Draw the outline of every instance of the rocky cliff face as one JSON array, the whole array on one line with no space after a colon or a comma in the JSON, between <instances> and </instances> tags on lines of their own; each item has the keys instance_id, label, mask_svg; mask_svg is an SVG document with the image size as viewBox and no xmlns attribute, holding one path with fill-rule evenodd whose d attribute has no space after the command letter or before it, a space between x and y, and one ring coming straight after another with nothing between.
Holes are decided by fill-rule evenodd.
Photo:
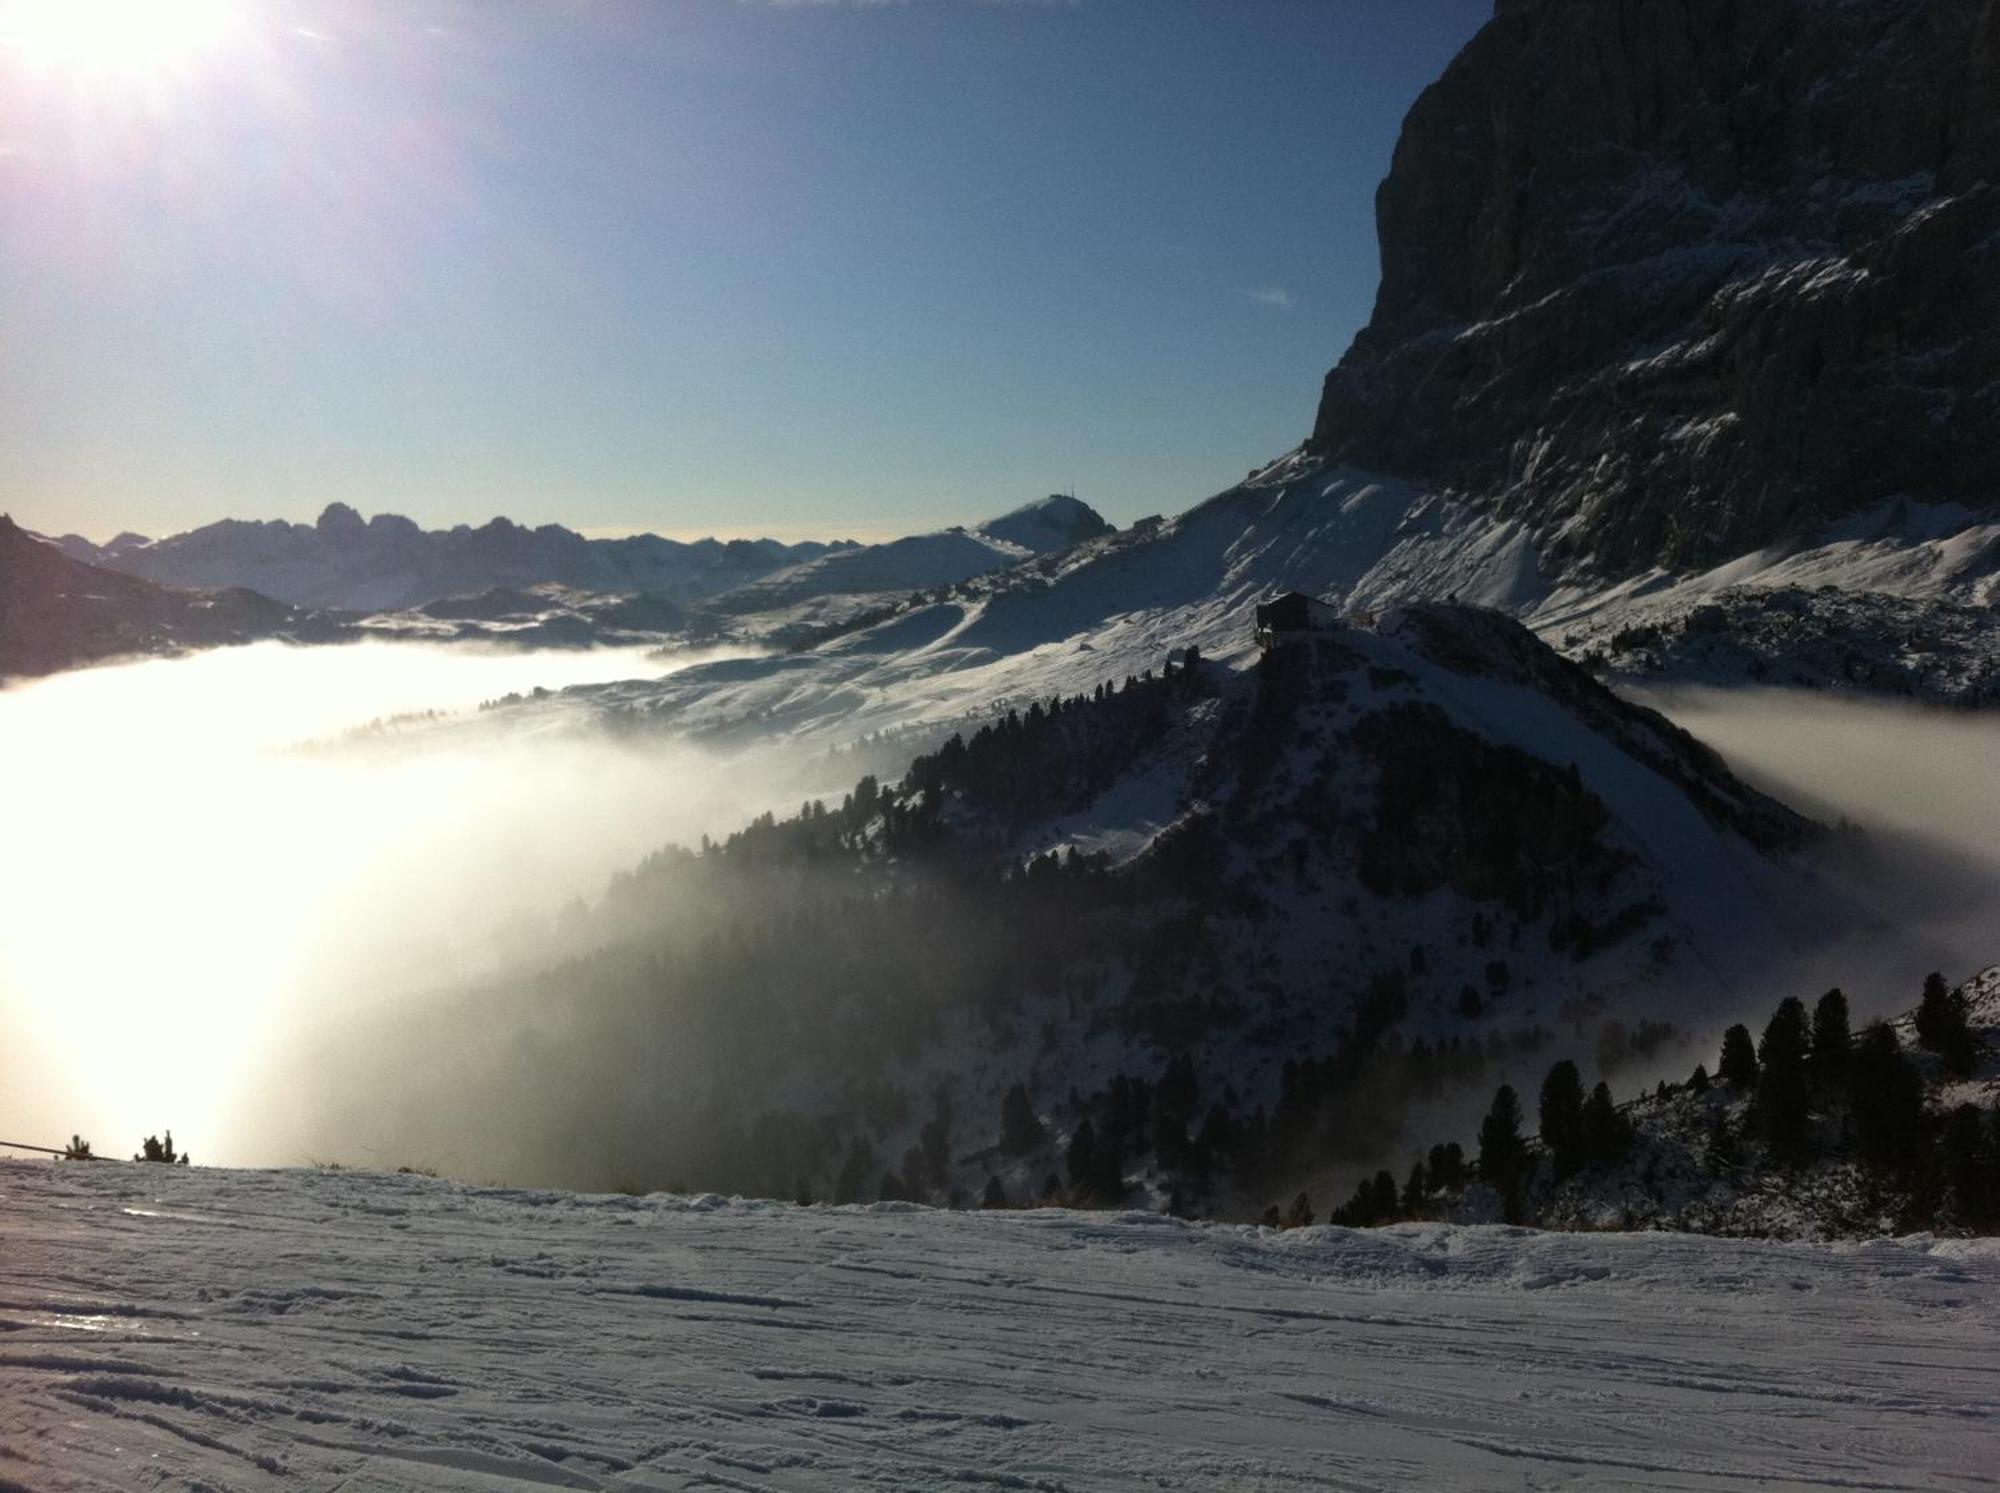
<instances>
[{"instance_id":1,"label":"rocky cliff face","mask_svg":"<svg viewBox=\"0 0 2000 1493\"><path fill-rule=\"evenodd\" d=\"M1442 484L1534 525L1549 557L1615 572L1716 561L1891 495L1986 501L2000 489L2000 0L1501 0L1493 19L1411 111L1377 204L1384 273L1374 318L1326 381L1311 448L1327 458Z\"/></svg>"}]
</instances>

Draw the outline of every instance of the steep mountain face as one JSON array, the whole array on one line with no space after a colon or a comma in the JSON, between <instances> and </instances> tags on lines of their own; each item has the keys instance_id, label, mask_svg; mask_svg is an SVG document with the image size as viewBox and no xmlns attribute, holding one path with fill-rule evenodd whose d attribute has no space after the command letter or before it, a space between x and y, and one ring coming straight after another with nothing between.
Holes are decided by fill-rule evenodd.
<instances>
[{"instance_id":1,"label":"steep mountain face","mask_svg":"<svg viewBox=\"0 0 2000 1493\"><path fill-rule=\"evenodd\" d=\"M187 586L249 586L292 604L372 611L407 609L444 597L552 583L581 590L643 592L685 601L712 595L774 570L840 549L816 542L788 546L771 540L675 542L652 534L595 541L555 524L529 529L499 517L482 526L425 531L406 517L383 513L366 520L350 506L334 502L312 524L227 520L159 541L125 534L101 548L73 535L59 541L72 558L169 584Z\"/></svg>"},{"instance_id":2,"label":"steep mountain face","mask_svg":"<svg viewBox=\"0 0 2000 1493\"><path fill-rule=\"evenodd\" d=\"M1320 457L1451 489L1488 510L1527 521L1551 558L1617 574L1711 564L1892 496L1990 502L2000 440L2000 13L1993 0L1502 0L1493 19L1411 111L1377 204L1384 276L1372 320L1327 379L1310 447Z\"/></svg>"},{"instance_id":3,"label":"steep mountain face","mask_svg":"<svg viewBox=\"0 0 2000 1493\"><path fill-rule=\"evenodd\" d=\"M197 591L171 588L81 563L23 530L7 515L0 515L0 679L44 674L119 656L162 653L276 637L329 642L345 634L343 621L282 604L248 590Z\"/></svg>"},{"instance_id":4,"label":"steep mountain face","mask_svg":"<svg viewBox=\"0 0 2000 1493\"><path fill-rule=\"evenodd\" d=\"M653 856L576 929L578 958L379 1034L350 1030L326 1037L327 1051L358 1046L353 1073L322 1053L330 1129L363 1146L380 1139L513 1177L596 1187L639 1181L784 1194L975 1196L993 1174L1010 1197L1041 1196L1052 1173L1074 1197L1116 1202L1128 1192L1121 1156L1158 1185L1149 1200L1209 1206L1279 1176L1389 1144L1406 1107L1524 1060L1562 1028L1618 1021L1612 1045L1712 1019L1843 917L1791 859L1817 829L1735 779L1718 759L1655 714L1623 702L1508 619L1467 607L1413 607L1276 648L1248 671L1188 658L1010 711L916 759L897 782L863 778L844 799L753 824L723 844ZM526 1089L565 1097L548 1123L520 1127L504 1118ZM447 1113L434 1100L441 1063L462 1081ZM1164 1070L1161 1120L1133 1098ZM1080 1162L1073 1142L1088 1128L1107 1148Z\"/></svg>"}]
</instances>

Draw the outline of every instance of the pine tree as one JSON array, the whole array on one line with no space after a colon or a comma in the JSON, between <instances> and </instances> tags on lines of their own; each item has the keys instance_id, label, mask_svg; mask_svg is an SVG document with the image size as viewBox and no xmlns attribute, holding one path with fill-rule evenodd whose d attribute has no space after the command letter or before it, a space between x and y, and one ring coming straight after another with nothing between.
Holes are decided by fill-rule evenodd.
<instances>
[{"instance_id":1,"label":"pine tree","mask_svg":"<svg viewBox=\"0 0 2000 1493\"><path fill-rule=\"evenodd\" d=\"M1421 1159L1414 1163L1408 1175L1401 1197L1401 1211L1408 1216L1415 1217L1423 1212L1427 1199L1429 1186L1424 1163Z\"/></svg>"},{"instance_id":2,"label":"pine tree","mask_svg":"<svg viewBox=\"0 0 2000 1493\"><path fill-rule=\"evenodd\" d=\"M1747 1027L1740 1023L1730 1027L1725 1034L1717 1074L1721 1081L1739 1089L1754 1090L1759 1078L1757 1054Z\"/></svg>"},{"instance_id":3,"label":"pine tree","mask_svg":"<svg viewBox=\"0 0 2000 1493\"><path fill-rule=\"evenodd\" d=\"M1809 1027L1802 1003L1794 997L1782 1002L1765 1030L1758 1054L1757 1112L1763 1133L1775 1160L1791 1165L1805 1159L1810 1149L1806 1070L1809 1042Z\"/></svg>"},{"instance_id":4,"label":"pine tree","mask_svg":"<svg viewBox=\"0 0 2000 1493\"><path fill-rule=\"evenodd\" d=\"M1915 1161L1924 1125L1922 1078L1916 1068L1902 1052L1893 1030L1879 1020L1864 1030L1854 1047L1850 1067L1855 1147L1862 1160L1880 1172L1905 1176Z\"/></svg>"},{"instance_id":5,"label":"pine tree","mask_svg":"<svg viewBox=\"0 0 2000 1493\"><path fill-rule=\"evenodd\" d=\"M1845 1084L1852 1043L1848 1001L1843 992L1836 986L1821 997L1814 1010L1810 1044L1810 1066L1816 1081L1824 1087L1837 1088Z\"/></svg>"},{"instance_id":6,"label":"pine tree","mask_svg":"<svg viewBox=\"0 0 2000 1493\"><path fill-rule=\"evenodd\" d=\"M1947 1074L1957 1077L1969 1077L1976 1065L1978 1045L1970 1029L1967 1001L1963 991L1949 988L1940 974L1933 972L1926 980L1916 1018L1916 1029L1920 1044L1939 1055Z\"/></svg>"},{"instance_id":7,"label":"pine tree","mask_svg":"<svg viewBox=\"0 0 2000 1493\"><path fill-rule=\"evenodd\" d=\"M1509 1085L1502 1084L1498 1089L1488 1113L1481 1125L1479 1135L1479 1170L1482 1179L1504 1192L1518 1179L1524 1156L1524 1149L1520 1134L1521 1110L1515 1090Z\"/></svg>"},{"instance_id":8,"label":"pine tree","mask_svg":"<svg viewBox=\"0 0 2000 1493\"><path fill-rule=\"evenodd\" d=\"M1689 1091L1694 1094L1706 1094L1710 1087L1710 1077L1704 1064L1698 1064L1689 1079L1687 1086Z\"/></svg>"},{"instance_id":9,"label":"pine tree","mask_svg":"<svg viewBox=\"0 0 2000 1493\"><path fill-rule=\"evenodd\" d=\"M1950 1197L1953 1217L1962 1225L1977 1225L1991 1216L1990 1173L1985 1143L1985 1114L1975 1105L1968 1103L1957 1106L1946 1119L1939 1147L1942 1179Z\"/></svg>"},{"instance_id":10,"label":"pine tree","mask_svg":"<svg viewBox=\"0 0 2000 1493\"><path fill-rule=\"evenodd\" d=\"M1949 1020L1949 1004L1950 990L1941 973L1934 971L1926 977L1915 1019L1915 1028L1919 1044L1927 1049L1937 1051Z\"/></svg>"},{"instance_id":11,"label":"pine tree","mask_svg":"<svg viewBox=\"0 0 2000 1493\"><path fill-rule=\"evenodd\" d=\"M1433 1188L1456 1193L1464 1184L1464 1157L1461 1145L1456 1141L1432 1146L1427 1159L1427 1169Z\"/></svg>"},{"instance_id":12,"label":"pine tree","mask_svg":"<svg viewBox=\"0 0 2000 1493\"><path fill-rule=\"evenodd\" d=\"M1375 1219L1389 1219L1397 1213L1398 1192L1393 1175L1386 1169L1380 1169L1374 1176L1371 1186L1371 1210Z\"/></svg>"},{"instance_id":13,"label":"pine tree","mask_svg":"<svg viewBox=\"0 0 2000 1493\"><path fill-rule=\"evenodd\" d=\"M1039 1146L1043 1137L1043 1130L1024 1084L1016 1082L1005 1094L1002 1104L1000 1146L1005 1155L1016 1156L1027 1154Z\"/></svg>"},{"instance_id":14,"label":"pine tree","mask_svg":"<svg viewBox=\"0 0 2000 1493\"><path fill-rule=\"evenodd\" d=\"M1617 1108L1607 1082L1599 1081L1583 1108L1579 1123L1582 1153L1589 1164L1612 1165L1623 1157L1631 1145L1633 1134L1631 1122Z\"/></svg>"},{"instance_id":15,"label":"pine tree","mask_svg":"<svg viewBox=\"0 0 2000 1493\"><path fill-rule=\"evenodd\" d=\"M1555 1175L1559 1181L1573 1173L1583 1160L1581 1123L1584 1105L1584 1095L1579 1072L1574 1061L1564 1058L1549 1070L1541 1089L1539 1108L1540 1137L1551 1154Z\"/></svg>"}]
</instances>

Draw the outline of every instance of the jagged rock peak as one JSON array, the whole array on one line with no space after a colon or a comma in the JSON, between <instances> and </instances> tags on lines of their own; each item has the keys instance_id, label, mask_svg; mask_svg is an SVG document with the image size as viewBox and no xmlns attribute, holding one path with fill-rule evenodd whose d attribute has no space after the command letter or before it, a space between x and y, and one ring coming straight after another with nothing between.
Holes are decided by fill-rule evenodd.
<instances>
[{"instance_id":1,"label":"jagged rock peak","mask_svg":"<svg viewBox=\"0 0 2000 1493\"><path fill-rule=\"evenodd\" d=\"M1610 573L1723 558L1891 495L1988 501L2000 448L2000 18L1997 0L1502 0L1494 17L1411 110L1377 203L1384 275L1372 320L1327 380L1311 444L1317 455L1446 485L1535 522L1558 558L1589 557Z\"/></svg>"},{"instance_id":2,"label":"jagged rock peak","mask_svg":"<svg viewBox=\"0 0 2000 1493\"><path fill-rule=\"evenodd\" d=\"M366 533L366 523L358 511L346 503L336 501L328 504L322 511L316 521L315 527L320 533L329 537L351 537Z\"/></svg>"}]
</instances>

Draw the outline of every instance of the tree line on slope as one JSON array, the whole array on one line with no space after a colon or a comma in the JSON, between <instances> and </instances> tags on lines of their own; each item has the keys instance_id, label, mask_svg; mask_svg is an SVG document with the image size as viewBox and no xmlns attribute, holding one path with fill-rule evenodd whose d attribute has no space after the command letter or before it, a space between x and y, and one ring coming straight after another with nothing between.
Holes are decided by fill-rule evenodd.
<instances>
[{"instance_id":1,"label":"tree line on slope","mask_svg":"<svg viewBox=\"0 0 2000 1493\"><path fill-rule=\"evenodd\" d=\"M1510 1222L1548 1222L1561 1185L1571 1182L1584 1199L1613 1192L1614 1170L1644 1147L1669 1106L1693 1104L1707 1134L1699 1166L1710 1179L1765 1180L1796 1188L1814 1168L1849 1167L1901 1227L1987 1232L2000 1225L2000 1109L1934 1102L1952 1082L1973 1077L1985 1048L1970 1024L1966 995L1932 973L1911 1022L1916 1051L1909 1051L1894 1026L1879 1020L1853 1034L1846 996L1837 987L1821 997L1810 1016L1796 996L1780 1002L1757 1040L1742 1023L1726 1031L1714 1077L1701 1064L1684 1084L1661 1083L1648 1101L1618 1107L1601 1081L1586 1099L1575 1064L1567 1058L1550 1068L1540 1091L1538 1136L1524 1137L1522 1103L1512 1086L1501 1085L1480 1127L1477 1152L1468 1167L1437 1146L1416 1162L1400 1190L1387 1170L1363 1181L1350 1201L1330 1215L1330 1222L1362 1226L1449 1214L1475 1183L1493 1190ZM1310 1202L1303 1197L1271 1222L1311 1222Z\"/></svg>"}]
</instances>

